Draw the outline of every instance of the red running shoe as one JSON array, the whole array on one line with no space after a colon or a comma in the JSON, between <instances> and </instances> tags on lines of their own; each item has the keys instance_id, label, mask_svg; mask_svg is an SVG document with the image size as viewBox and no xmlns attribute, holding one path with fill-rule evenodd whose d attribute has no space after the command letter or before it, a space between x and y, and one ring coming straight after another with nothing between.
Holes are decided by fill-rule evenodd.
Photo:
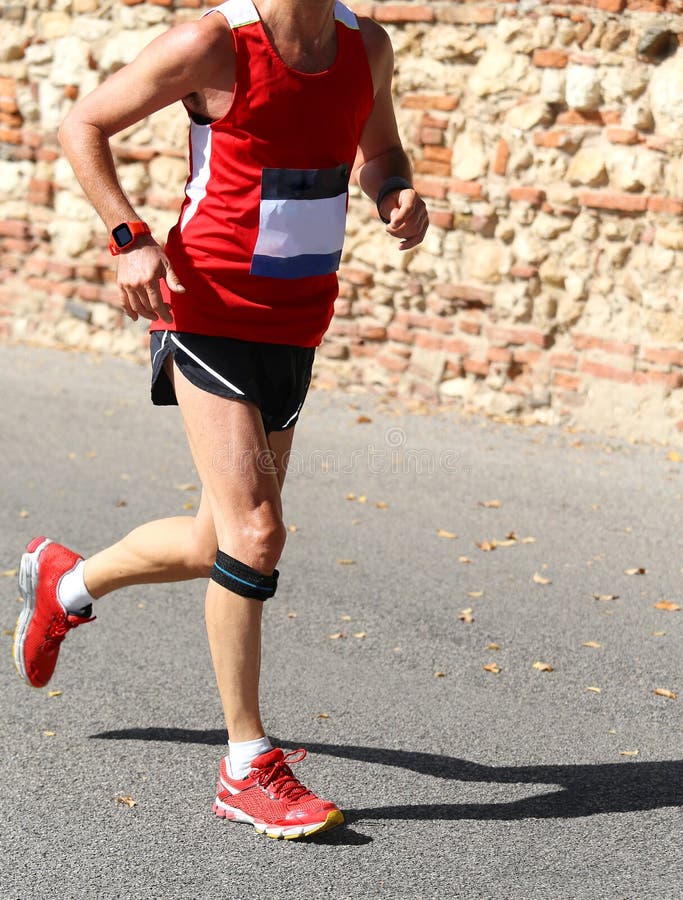
<instances>
[{"instance_id":1,"label":"red running shoe","mask_svg":"<svg viewBox=\"0 0 683 900\"><path fill-rule=\"evenodd\" d=\"M221 760L217 794L213 807L217 816L237 822L250 823L258 833L274 838L282 838L289 840L318 833L343 823L344 815L333 803L322 800L300 783L292 773L288 763L300 762L306 757L306 750L300 748L285 755L281 748L276 748L255 758L248 776L240 780L230 778L225 759Z\"/></svg>"},{"instance_id":2,"label":"red running shoe","mask_svg":"<svg viewBox=\"0 0 683 900\"><path fill-rule=\"evenodd\" d=\"M61 643L69 630L94 619L90 615L91 605L82 610L83 615L68 613L59 601L57 594L58 583L62 576L73 568L82 558L66 548L40 535L31 541L22 557L19 574L19 586L24 605L15 629L13 652L16 668L22 678L35 688L44 687L49 681L55 669Z\"/></svg>"}]
</instances>

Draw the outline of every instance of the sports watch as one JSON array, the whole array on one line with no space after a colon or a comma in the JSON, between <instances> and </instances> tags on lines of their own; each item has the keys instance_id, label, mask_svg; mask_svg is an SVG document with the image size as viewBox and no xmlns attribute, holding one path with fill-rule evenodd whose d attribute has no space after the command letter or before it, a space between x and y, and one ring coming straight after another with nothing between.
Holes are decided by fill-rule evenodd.
<instances>
[{"instance_id":1,"label":"sports watch","mask_svg":"<svg viewBox=\"0 0 683 900\"><path fill-rule=\"evenodd\" d=\"M140 221L130 221L119 224L112 230L109 248L112 255L117 255L123 250L132 246L140 235L152 233L149 227L146 223Z\"/></svg>"}]
</instances>

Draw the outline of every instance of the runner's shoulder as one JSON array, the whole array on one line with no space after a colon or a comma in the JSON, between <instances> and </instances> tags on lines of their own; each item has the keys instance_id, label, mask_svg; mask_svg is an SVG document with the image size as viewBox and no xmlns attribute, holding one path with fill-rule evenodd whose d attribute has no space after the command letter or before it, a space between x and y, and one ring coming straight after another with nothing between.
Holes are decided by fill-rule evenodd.
<instances>
[{"instance_id":1,"label":"runner's shoulder","mask_svg":"<svg viewBox=\"0 0 683 900\"><path fill-rule=\"evenodd\" d=\"M150 46L172 58L184 60L185 65L207 67L225 65L234 55L234 45L229 26L222 15L207 15L195 21L178 24L167 31Z\"/></svg>"},{"instance_id":2,"label":"runner's shoulder","mask_svg":"<svg viewBox=\"0 0 683 900\"><path fill-rule=\"evenodd\" d=\"M393 50L389 36L385 29L378 23L370 17L357 15L360 30L368 58L372 65L382 66L390 63L393 67Z\"/></svg>"}]
</instances>

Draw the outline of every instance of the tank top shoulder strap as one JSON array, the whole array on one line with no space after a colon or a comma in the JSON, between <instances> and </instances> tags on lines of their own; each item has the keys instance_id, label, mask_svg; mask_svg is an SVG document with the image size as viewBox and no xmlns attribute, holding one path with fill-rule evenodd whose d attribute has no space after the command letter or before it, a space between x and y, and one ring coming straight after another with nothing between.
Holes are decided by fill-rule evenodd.
<instances>
[{"instance_id":1,"label":"tank top shoulder strap","mask_svg":"<svg viewBox=\"0 0 683 900\"><path fill-rule=\"evenodd\" d=\"M356 15L346 6L340 0L336 0L334 10L334 14L335 20L341 23L351 30L355 31L359 31L359 24Z\"/></svg>"},{"instance_id":2,"label":"tank top shoulder strap","mask_svg":"<svg viewBox=\"0 0 683 900\"><path fill-rule=\"evenodd\" d=\"M252 0L228 0L220 5L206 11L202 17L212 13L217 12L223 15L233 30L248 25L258 23L260 20L259 14Z\"/></svg>"}]
</instances>

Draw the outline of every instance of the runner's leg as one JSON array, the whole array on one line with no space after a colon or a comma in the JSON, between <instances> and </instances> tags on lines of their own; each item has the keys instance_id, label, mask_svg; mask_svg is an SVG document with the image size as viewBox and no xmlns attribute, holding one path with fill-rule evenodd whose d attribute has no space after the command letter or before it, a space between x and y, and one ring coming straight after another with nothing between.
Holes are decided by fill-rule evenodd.
<instances>
[{"instance_id":1,"label":"runner's leg","mask_svg":"<svg viewBox=\"0 0 683 900\"><path fill-rule=\"evenodd\" d=\"M185 516L171 517L146 523L133 530L119 542L89 558L85 564L84 579L89 592L93 598L99 598L117 589L137 584L162 583L209 577L216 556L217 544L210 503L203 491L199 508L195 517Z\"/></svg>"},{"instance_id":2,"label":"runner's leg","mask_svg":"<svg viewBox=\"0 0 683 900\"><path fill-rule=\"evenodd\" d=\"M280 487L284 474L283 464L291 444L293 428L273 440L275 452L271 453L259 410L252 404L223 398L195 387L176 369L174 373L175 387L194 461L210 504L219 548L234 558L264 574L271 575L284 547L286 533L282 519ZM205 604L208 639L230 740L241 743L264 736L258 701L262 601L240 596L209 580Z\"/></svg>"}]
</instances>

